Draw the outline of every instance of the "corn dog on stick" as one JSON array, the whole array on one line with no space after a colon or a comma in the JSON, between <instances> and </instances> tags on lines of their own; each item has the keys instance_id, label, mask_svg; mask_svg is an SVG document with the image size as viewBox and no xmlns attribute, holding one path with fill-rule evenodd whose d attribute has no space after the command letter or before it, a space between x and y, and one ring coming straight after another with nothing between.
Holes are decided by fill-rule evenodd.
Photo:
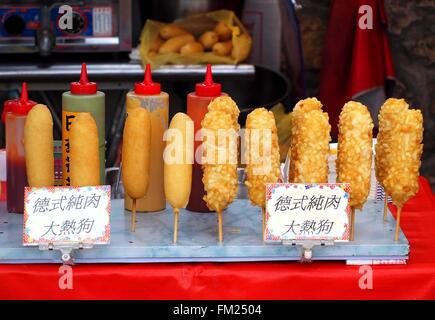
<instances>
[{"instance_id":1,"label":"corn dog on stick","mask_svg":"<svg viewBox=\"0 0 435 320\"><path fill-rule=\"evenodd\" d=\"M178 113L172 118L167 135L174 135L170 141L165 132L165 140L168 138L164 154L164 189L166 198L173 208L174 216L174 243L177 243L178 231L179 208L185 208L189 200L191 189L192 180L193 146L194 135L193 122L189 116L183 113ZM174 158L170 158L173 152Z\"/></svg>"},{"instance_id":2,"label":"corn dog on stick","mask_svg":"<svg viewBox=\"0 0 435 320\"><path fill-rule=\"evenodd\" d=\"M96 123L94 119L90 113L79 113L71 124L70 135L70 146L71 150L70 157L70 168L71 186L94 186L100 184L99 153L99 148L98 131Z\"/></svg>"},{"instance_id":3,"label":"corn dog on stick","mask_svg":"<svg viewBox=\"0 0 435 320\"><path fill-rule=\"evenodd\" d=\"M400 99L390 98L385 101L380 110L379 117L379 131L377 137L377 143L375 147L375 170L377 179L385 191L384 206L384 222L387 217L387 204L388 194L385 188L384 182L391 159L389 149L391 146L391 138L395 133L394 127L397 122L397 118L402 113L408 109L408 105L404 99Z\"/></svg>"},{"instance_id":4,"label":"corn dog on stick","mask_svg":"<svg viewBox=\"0 0 435 320\"><path fill-rule=\"evenodd\" d=\"M336 164L337 166L337 182L345 182L350 183L351 190L349 204L352 209L351 232L351 240L353 240L354 228L354 209L361 209L366 201L370 190L370 183L372 159L372 138L373 122L367 107L358 102L351 101L345 104L340 114L339 121L338 151Z\"/></svg>"},{"instance_id":5,"label":"corn dog on stick","mask_svg":"<svg viewBox=\"0 0 435 320\"><path fill-rule=\"evenodd\" d=\"M400 221L400 215L402 207L410 198L416 194L419 188L418 180L423 148L422 139L423 141L423 119L421 111L413 109L402 112L397 118L394 128L394 133L392 132L388 140L389 144L389 166L384 182L385 188L392 198L393 202L398 208L395 241L397 241Z\"/></svg>"},{"instance_id":6,"label":"corn dog on stick","mask_svg":"<svg viewBox=\"0 0 435 320\"><path fill-rule=\"evenodd\" d=\"M44 105L38 104L31 109L26 119L24 130L24 140L26 168L29 186L34 187L46 187L54 185L54 165L53 132L53 122L51 114L48 108Z\"/></svg>"},{"instance_id":7,"label":"corn dog on stick","mask_svg":"<svg viewBox=\"0 0 435 320\"><path fill-rule=\"evenodd\" d=\"M329 119L328 114L322 111L322 104L315 98L310 98L299 101L296 105L292 114L291 146L289 151L290 157L289 181L297 183L326 183L328 179L329 168L328 163L330 135L331 126L329 124Z\"/></svg>"},{"instance_id":8,"label":"corn dog on stick","mask_svg":"<svg viewBox=\"0 0 435 320\"><path fill-rule=\"evenodd\" d=\"M131 231L135 233L136 225L136 199L144 197L147 192L149 183L150 150L151 128L150 115L148 110L143 108L136 108L129 112L125 124L123 135L122 158L122 176L123 182L126 192L133 200L131 222Z\"/></svg>"},{"instance_id":9,"label":"corn dog on stick","mask_svg":"<svg viewBox=\"0 0 435 320\"><path fill-rule=\"evenodd\" d=\"M263 238L264 240L265 221L264 217L265 199L265 184L278 182L280 177L280 156L279 151L277 129L274 116L272 112L268 111L264 108L258 108L253 111L247 116L245 138L246 154L245 159L247 164L246 169L247 178L245 183L248 188L248 194L252 204L258 206L262 209L262 222Z\"/></svg>"},{"instance_id":10,"label":"corn dog on stick","mask_svg":"<svg viewBox=\"0 0 435 320\"><path fill-rule=\"evenodd\" d=\"M237 155L238 151L237 134L239 127L237 120L239 113L238 107L230 97L224 96L215 99L208 105L208 111L201 124L205 132L205 138L203 143L205 159L203 166L203 178L204 188L206 193L204 199L209 209L217 211L219 223L219 240L221 243L223 239L222 222L222 211L233 201L237 194L237 188L238 184L237 175Z\"/></svg>"}]
</instances>

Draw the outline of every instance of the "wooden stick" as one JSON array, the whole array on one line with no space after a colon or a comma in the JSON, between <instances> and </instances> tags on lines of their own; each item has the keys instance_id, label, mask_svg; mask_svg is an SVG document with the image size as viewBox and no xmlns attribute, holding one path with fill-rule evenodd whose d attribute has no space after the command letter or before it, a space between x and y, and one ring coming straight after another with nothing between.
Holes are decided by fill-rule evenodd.
<instances>
[{"instance_id":1,"label":"wooden stick","mask_svg":"<svg viewBox=\"0 0 435 320\"><path fill-rule=\"evenodd\" d=\"M355 220L355 208L353 207L351 207L351 219L350 234L351 232L350 236L350 240L352 241L354 240Z\"/></svg>"},{"instance_id":2,"label":"wooden stick","mask_svg":"<svg viewBox=\"0 0 435 320\"><path fill-rule=\"evenodd\" d=\"M395 236L394 240L397 241L398 241L400 225L400 221L402 208L401 206L399 207L397 207L397 214L396 225Z\"/></svg>"},{"instance_id":3,"label":"wooden stick","mask_svg":"<svg viewBox=\"0 0 435 320\"><path fill-rule=\"evenodd\" d=\"M132 208L131 225L131 232L135 232L136 228L136 199L133 199Z\"/></svg>"},{"instance_id":4,"label":"wooden stick","mask_svg":"<svg viewBox=\"0 0 435 320\"><path fill-rule=\"evenodd\" d=\"M222 212L220 211L218 211L218 221L219 227L218 225L219 233L219 242L223 242L223 233L222 216Z\"/></svg>"},{"instance_id":5,"label":"wooden stick","mask_svg":"<svg viewBox=\"0 0 435 320\"><path fill-rule=\"evenodd\" d=\"M386 221L387 219L387 214L388 198L388 194L386 193L385 192L384 205L383 220Z\"/></svg>"},{"instance_id":6,"label":"wooden stick","mask_svg":"<svg viewBox=\"0 0 435 320\"><path fill-rule=\"evenodd\" d=\"M266 215L265 208L262 208L262 238L264 242L265 238L265 231L266 223L265 218L266 220Z\"/></svg>"},{"instance_id":7,"label":"wooden stick","mask_svg":"<svg viewBox=\"0 0 435 320\"><path fill-rule=\"evenodd\" d=\"M175 245L177 243L178 235L178 226L179 214L179 210L178 208L174 208L173 210L174 214L174 230L173 241Z\"/></svg>"}]
</instances>

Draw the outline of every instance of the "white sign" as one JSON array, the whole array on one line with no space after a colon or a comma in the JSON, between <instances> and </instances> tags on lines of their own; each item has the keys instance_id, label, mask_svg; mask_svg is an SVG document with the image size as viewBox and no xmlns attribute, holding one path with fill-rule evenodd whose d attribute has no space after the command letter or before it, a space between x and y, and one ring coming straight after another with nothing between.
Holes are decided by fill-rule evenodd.
<instances>
[{"instance_id":1,"label":"white sign","mask_svg":"<svg viewBox=\"0 0 435 320\"><path fill-rule=\"evenodd\" d=\"M71 187L25 188L23 235L23 245L28 246L60 242L78 242L90 244L108 244L110 241L110 186L105 185L103 186L79 187Z\"/></svg>"},{"instance_id":2,"label":"white sign","mask_svg":"<svg viewBox=\"0 0 435 320\"><path fill-rule=\"evenodd\" d=\"M312 240L341 241L349 241L350 219L350 208L348 204L350 189L349 184L306 184L277 183L266 185L266 222L265 241Z\"/></svg>"}]
</instances>

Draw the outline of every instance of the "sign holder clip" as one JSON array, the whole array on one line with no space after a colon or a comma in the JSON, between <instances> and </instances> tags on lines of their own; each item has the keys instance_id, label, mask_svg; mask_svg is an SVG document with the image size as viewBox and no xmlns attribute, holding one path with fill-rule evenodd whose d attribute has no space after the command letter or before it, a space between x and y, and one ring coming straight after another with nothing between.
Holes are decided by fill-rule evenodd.
<instances>
[{"instance_id":1,"label":"sign holder clip","mask_svg":"<svg viewBox=\"0 0 435 320\"><path fill-rule=\"evenodd\" d=\"M61 259L64 265L74 265L74 253L73 255L74 250L89 249L93 247L93 243L73 242L52 242L48 243L39 243L39 250L43 251L47 251L58 250L61 252Z\"/></svg>"},{"instance_id":2,"label":"sign holder clip","mask_svg":"<svg viewBox=\"0 0 435 320\"><path fill-rule=\"evenodd\" d=\"M282 243L284 245L291 245L295 246L297 245L301 246L302 251L301 256L301 262L312 262L313 254L313 250L312 252L313 247L317 245L317 246L334 245L334 241L328 240L283 240Z\"/></svg>"}]
</instances>

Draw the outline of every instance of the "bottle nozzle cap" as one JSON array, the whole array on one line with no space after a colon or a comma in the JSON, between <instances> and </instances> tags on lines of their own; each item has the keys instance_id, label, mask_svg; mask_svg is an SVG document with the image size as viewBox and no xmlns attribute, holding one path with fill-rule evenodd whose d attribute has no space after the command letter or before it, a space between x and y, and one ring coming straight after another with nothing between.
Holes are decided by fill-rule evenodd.
<instances>
[{"instance_id":1,"label":"bottle nozzle cap","mask_svg":"<svg viewBox=\"0 0 435 320\"><path fill-rule=\"evenodd\" d=\"M4 102L4 106L2 116L2 122L4 123L6 119L6 113L11 112L18 115L27 115L33 106L37 104L38 103L28 99L28 96L27 85L24 81L22 84L22 88L20 98L16 99L8 100Z\"/></svg>"},{"instance_id":2,"label":"bottle nozzle cap","mask_svg":"<svg viewBox=\"0 0 435 320\"><path fill-rule=\"evenodd\" d=\"M135 85L134 90L136 94L145 95L155 95L160 94L161 90L161 86L160 83L156 83L152 81L152 77L150 64L147 64L145 69L144 78L143 82L138 83L140 82L135 83Z\"/></svg>"},{"instance_id":3,"label":"bottle nozzle cap","mask_svg":"<svg viewBox=\"0 0 435 320\"><path fill-rule=\"evenodd\" d=\"M220 96L222 91L221 85L222 84L213 82L211 64L207 64L206 68L206 72L205 79L203 83L198 83L195 87L196 95L201 96L211 97Z\"/></svg>"},{"instance_id":4,"label":"bottle nozzle cap","mask_svg":"<svg viewBox=\"0 0 435 320\"><path fill-rule=\"evenodd\" d=\"M87 72L87 68L85 63L82 64L80 80L77 82L72 82L70 88L71 93L74 94L80 94L84 95L91 94L95 94L97 91L97 84L94 82L89 82Z\"/></svg>"}]
</instances>

